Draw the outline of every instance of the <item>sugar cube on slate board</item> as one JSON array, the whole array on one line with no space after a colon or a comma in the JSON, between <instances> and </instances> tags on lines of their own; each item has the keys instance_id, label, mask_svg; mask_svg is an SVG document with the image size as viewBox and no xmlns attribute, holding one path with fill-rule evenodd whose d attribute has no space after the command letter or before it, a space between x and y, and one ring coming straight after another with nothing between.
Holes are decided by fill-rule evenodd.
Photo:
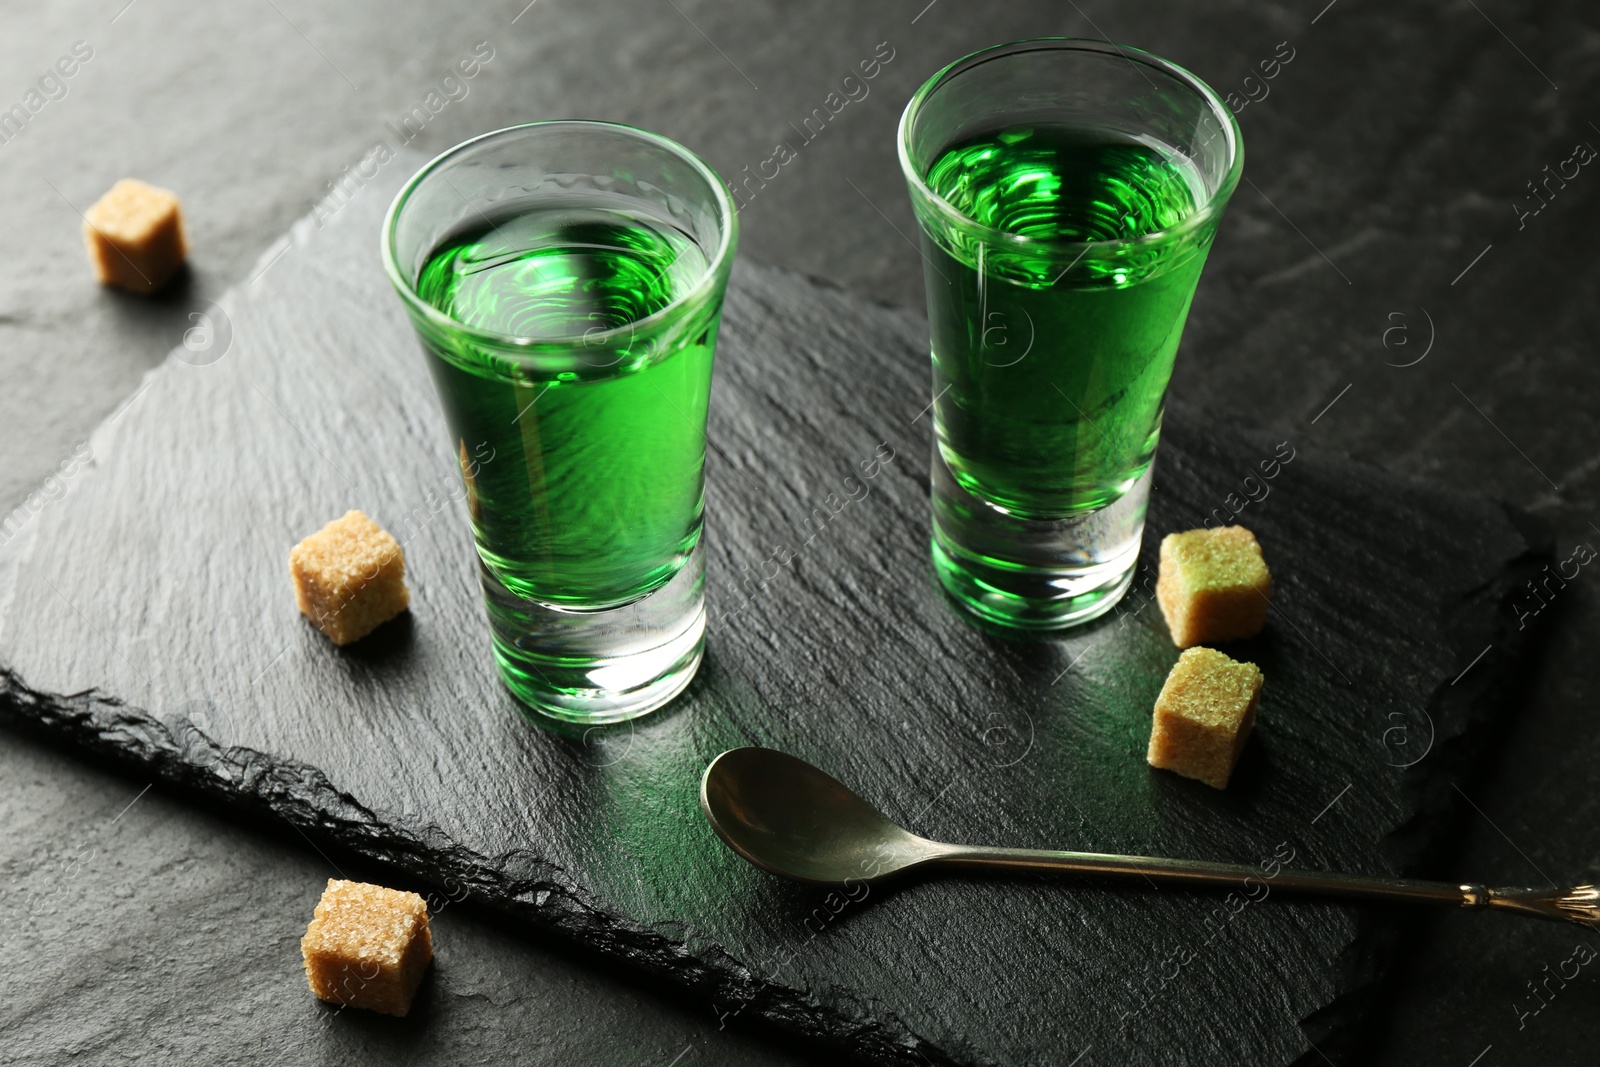
<instances>
[{"instance_id":1,"label":"sugar cube on slate board","mask_svg":"<svg viewBox=\"0 0 1600 1067\"><path fill-rule=\"evenodd\" d=\"M175 353L91 440L94 462L0 550L0 720L128 764L209 800L264 815L437 884L452 878L517 922L559 932L698 994L726 1022L765 1020L891 1063L1068 1062L1088 1048L1125 1062L1285 1064L1335 1047L1405 913L1270 895L1264 900L1038 876L936 878L837 894L786 883L751 867L715 839L696 806L698 775L720 750L749 743L776 747L817 763L919 833L952 841L1182 856L1387 873L1414 869L1442 802L1521 647L1503 600L1549 553L1539 527L1481 497L1404 480L1173 405L1161 450L1140 577L1112 616L1053 640L1004 639L961 620L941 598L927 563L928 376L925 321L796 276L742 262L733 277L717 360L709 456L710 641L700 677L670 709L620 728L565 737L527 724L494 675L454 456L422 360L377 259L378 226L393 190L421 159L399 159L323 228L301 222L257 281L226 296L214 350ZM1151 705L1177 655L1152 598L1159 537L1244 501L1243 479L1270 469L1270 492L1239 514L1264 544L1278 587L1265 633L1228 647L1267 675L1255 735L1225 793L1145 766ZM334 649L296 611L284 568L289 546L347 508L362 508L404 544L413 609L349 649Z\"/></svg>"}]
</instances>

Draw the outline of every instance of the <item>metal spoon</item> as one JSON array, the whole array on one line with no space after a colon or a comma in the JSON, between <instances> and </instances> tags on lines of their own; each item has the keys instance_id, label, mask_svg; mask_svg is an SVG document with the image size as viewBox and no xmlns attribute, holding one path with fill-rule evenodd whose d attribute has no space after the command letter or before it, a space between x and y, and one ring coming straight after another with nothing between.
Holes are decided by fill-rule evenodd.
<instances>
[{"instance_id":1,"label":"metal spoon","mask_svg":"<svg viewBox=\"0 0 1600 1067\"><path fill-rule=\"evenodd\" d=\"M1600 890L1590 885L1562 888L1489 888L1484 886L1280 868L1274 876L1248 865L1136 856L955 845L927 840L902 828L835 779L801 759L770 749L747 747L726 751L709 764L701 783L701 804L713 829L732 850L762 869L800 882L833 886L876 882L921 867L977 867L1019 870L1062 870L1103 877L1136 877L1195 886L1260 886L1355 899L1446 904L1473 909L1503 910L1600 928Z\"/></svg>"}]
</instances>

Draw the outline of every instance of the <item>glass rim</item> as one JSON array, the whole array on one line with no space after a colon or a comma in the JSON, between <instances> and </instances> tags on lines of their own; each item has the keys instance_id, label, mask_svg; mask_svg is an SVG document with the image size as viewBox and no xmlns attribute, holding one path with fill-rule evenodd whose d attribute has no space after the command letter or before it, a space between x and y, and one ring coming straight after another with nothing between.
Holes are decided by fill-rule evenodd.
<instances>
[{"instance_id":1,"label":"glass rim","mask_svg":"<svg viewBox=\"0 0 1600 1067\"><path fill-rule=\"evenodd\" d=\"M689 149L665 136L625 124L599 120L559 119L522 123L482 133L443 151L417 170L397 193L386 214L380 240L385 272L410 311L437 327L464 333L476 343L512 350L529 350L547 347L569 347L577 343L592 348L635 338L642 329L647 333L678 318L687 308L699 305L715 288L736 241L738 212L728 188L712 168ZM422 299L400 269L395 247L398 222L413 193L427 179L452 160L484 142L534 130L556 127L587 129L632 137L663 149L687 163L715 193L720 231L718 246L695 284L657 311L635 321L602 331L590 330L581 333L528 337L475 327L450 316Z\"/></svg>"},{"instance_id":2,"label":"glass rim","mask_svg":"<svg viewBox=\"0 0 1600 1067\"><path fill-rule=\"evenodd\" d=\"M1080 254L1164 242L1196 231L1218 217L1242 176L1243 158L1242 133L1233 112L1209 85L1180 65L1141 49L1092 38L1040 37L989 46L956 60L935 73L915 92L902 113L897 134L897 153L904 176L915 192L957 226L993 243L1053 250L1081 250ZM1179 81L1201 98L1219 119L1231 160L1222 179L1196 212L1170 227L1133 237L1094 241L1071 241L1028 237L989 226L960 211L928 186L922 174L912 165L910 153L913 124L930 96L957 76L983 64L1030 51L1090 52L1123 57L1127 62L1148 66Z\"/></svg>"}]
</instances>

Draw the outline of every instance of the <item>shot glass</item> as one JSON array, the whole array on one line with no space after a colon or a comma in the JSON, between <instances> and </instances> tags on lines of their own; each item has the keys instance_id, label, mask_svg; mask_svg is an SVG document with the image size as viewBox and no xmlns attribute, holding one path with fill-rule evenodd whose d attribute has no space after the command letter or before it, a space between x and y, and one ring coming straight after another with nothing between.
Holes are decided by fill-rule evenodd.
<instances>
[{"instance_id":1,"label":"shot glass","mask_svg":"<svg viewBox=\"0 0 1600 1067\"><path fill-rule=\"evenodd\" d=\"M1229 108L1199 79L1171 62L1142 51L1099 41L1043 38L993 47L959 60L936 74L913 95L899 123L898 153L918 221L925 274L933 372L932 553L937 577L960 606L991 623L1024 630L1061 630L1110 611L1127 590L1136 566L1168 381L1201 268L1243 166L1240 132Z\"/></svg>"},{"instance_id":2,"label":"shot glass","mask_svg":"<svg viewBox=\"0 0 1600 1067\"><path fill-rule=\"evenodd\" d=\"M695 155L661 136L616 124L562 120L522 125L479 136L440 155L411 178L390 207L381 242L386 270L416 329L452 435L478 553L494 655L503 681L525 705L544 715L582 724L617 723L668 702L690 682L701 660L704 637L703 471L714 346L737 239L737 212L723 181Z\"/></svg>"}]
</instances>

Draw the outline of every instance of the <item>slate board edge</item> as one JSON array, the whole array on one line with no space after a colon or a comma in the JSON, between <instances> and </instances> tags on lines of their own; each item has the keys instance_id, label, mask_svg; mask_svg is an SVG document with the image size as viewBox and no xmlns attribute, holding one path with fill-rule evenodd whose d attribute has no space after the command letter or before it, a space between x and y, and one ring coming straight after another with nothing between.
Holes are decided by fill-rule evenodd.
<instances>
[{"instance_id":1,"label":"slate board edge","mask_svg":"<svg viewBox=\"0 0 1600 1067\"><path fill-rule=\"evenodd\" d=\"M1427 757L1446 763L1446 770L1409 778L1407 787L1417 795L1412 816L1397 825L1383 841L1394 853L1403 874L1448 880L1453 872L1439 865L1450 862L1450 842L1430 838L1430 830L1454 818L1465 805L1455 787L1490 760L1491 723L1508 726L1510 700L1535 657L1536 640L1550 624L1542 618L1532 627L1516 629L1512 602L1524 584L1554 558L1554 530L1546 521L1510 505L1501 504L1510 522L1523 538L1525 551L1510 561L1493 582L1460 599L1444 629L1455 639L1457 661L1465 671L1482 648L1477 636L1456 625L1474 601L1487 600L1495 604L1494 625L1486 639L1498 652L1501 670L1485 671L1481 681L1459 688L1455 682L1443 682L1430 698L1428 710L1434 721L1460 724L1455 733L1436 739ZM1408 930L1371 908L1363 910L1357 934L1342 953L1344 993L1300 1022L1313 1046L1293 1067L1326 1067L1329 1057L1339 1063L1361 1063L1372 1059L1371 1043L1382 1030L1386 1017L1379 1001L1385 991L1393 956L1410 935ZM1459 876L1494 882L1498 872L1462 871Z\"/></svg>"},{"instance_id":2,"label":"slate board edge","mask_svg":"<svg viewBox=\"0 0 1600 1067\"><path fill-rule=\"evenodd\" d=\"M454 894L464 887L479 903L572 941L576 945L667 980L743 1021L771 1024L879 1061L912 1064L961 1063L909 1031L892 1012L854 1018L825 1009L795 989L755 980L751 970L716 947L693 948L645 926L619 920L591 906L560 870L525 852L515 852L527 869L508 884L488 858L458 845L441 833L419 836L386 825L314 767L242 747L222 748L184 718L170 725L97 690L64 695L36 692L8 669L0 668L0 725L125 769L139 769L184 796L219 801L234 812L270 825L286 823L310 840L346 849Z\"/></svg>"},{"instance_id":3,"label":"slate board edge","mask_svg":"<svg viewBox=\"0 0 1600 1067\"><path fill-rule=\"evenodd\" d=\"M94 756L114 765L144 769L181 793L215 799L247 816L288 823L302 835L347 849L441 888L465 886L486 906L681 987L744 1020L785 1029L879 1061L913 1064L978 1062L973 1049L935 1047L888 1011L844 1014L793 988L757 979L751 969L701 937L672 938L653 928L612 917L587 903L584 892L555 867L518 850L527 871L507 884L489 858L459 845L439 830L421 837L385 824L314 766L237 746L224 749L186 718L169 723L98 689L56 695L33 689L11 669L0 664L0 724ZM1463 708L1439 719L1461 723L1459 731L1436 742L1441 757L1452 753L1450 772L1420 776L1428 798L1384 839L1405 871L1414 871L1425 830L1458 805L1450 791L1483 746L1470 743L1498 707L1503 677L1486 669L1487 684L1460 690L1442 684L1429 702L1430 715L1449 699ZM1367 1015L1397 939L1374 916L1345 948L1345 971L1333 979L1342 991L1301 1023L1311 1040L1323 1038L1299 1063L1321 1062L1331 1040L1354 1048L1360 1037L1347 1021ZM1497 606L1493 645L1504 650L1502 668L1522 658L1534 630L1508 636L1512 592L1550 558L1552 535L1543 521L1503 506L1526 546L1492 581L1455 605L1456 617L1474 600L1491 599ZM1465 666L1482 647L1446 619L1460 663ZM835 293L846 291L829 280L780 269L774 272ZM134 397L175 369L175 356L147 372ZM1365 466L1400 484L1409 479L1327 449L1321 456ZM9 562L19 567L32 551L31 528ZM14 589L1 569L0 610ZM309 236L298 223L288 239L303 243ZM120 407L95 432L97 440L121 412Z\"/></svg>"},{"instance_id":4,"label":"slate board edge","mask_svg":"<svg viewBox=\"0 0 1600 1067\"><path fill-rule=\"evenodd\" d=\"M1461 724L1455 733L1437 740L1433 755L1448 765L1444 770L1410 779L1410 788L1418 793L1413 815L1393 830L1384 843L1395 849L1404 872L1447 880L1452 874L1490 883L1515 881L1504 872L1450 870L1450 844L1429 830L1458 816L1467 803L1456 787L1489 762L1495 724L1509 729L1512 699L1537 659L1537 642L1554 621L1540 616L1532 627L1514 626L1516 613L1512 604L1526 582L1536 577L1544 565L1555 560L1554 529L1547 521L1513 506L1501 505L1527 547L1488 585L1461 599L1446 629L1456 641L1458 661L1466 672L1481 648L1478 635L1467 633L1455 623L1469 614L1466 610L1473 600L1487 600L1495 604L1494 627L1486 637L1502 657L1500 671L1487 671L1473 684L1457 689L1464 676L1440 685L1428 703L1434 720ZM1370 1045L1385 1021L1377 1001L1385 991L1392 957L1412 934L1370 910L1363 916L1362 929L1346 950L1350 993L1301 1022L1313 1041L1321 1034L1320 1048L1351 1064L1371 1059ZM1318 1067L1326 1061L1314 1048L1295 1067ZM1345 1024L1350 1013L1373 1022L1360 1027Z\"/></svg>"}]
</instances>

